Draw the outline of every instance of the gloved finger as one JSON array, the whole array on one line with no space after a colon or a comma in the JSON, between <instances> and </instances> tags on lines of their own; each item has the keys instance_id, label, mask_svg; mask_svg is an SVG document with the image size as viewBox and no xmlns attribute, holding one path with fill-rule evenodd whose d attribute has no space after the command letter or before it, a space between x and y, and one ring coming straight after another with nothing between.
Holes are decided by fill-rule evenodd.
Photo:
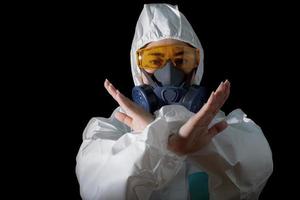
<instances>
[{"instance_id":1,"label":"gloved finger","mask_svg":"<svg viewBox=\"0 0 300 200\"><path fill-rule=\"evenodd\" d=\"M194 116L195 123L203 125L208 125L211 121L218 111L218 108L221 102L221 99L223 99L225 95L221 94L225 92L225 87L222 81L219 86L216 91L217 92L212 92L206 104L196 113L195 118Z\"/></svg>"},{"instance_id":2,"label":"gloved finger","mask_svg":"<svg viewBox=\"0 0 300 200\"><path fill-rule=\"evenodd\" d=\"M212 110L217 113L219 111L226 101L227 100L230 93L230 83L227 79L223 84L221 88L218 88L215 94L216 96L217 94L217 101L215 110Z\"/></svg>"},{"instance_id":3,"label":"gloved finger","mask_svg":"<svg viewBox=\"0 0 300 200\"><path fill-rule=\"evenodd\" d=\"M132 117L136 114L139 114L137 105L131 100L125 96L120 92L118 91L120 90L117 90L117 94L116 97L117 101L119 104L124 110L124 111Z\"/></svg>"},{"instance_id":4,"label":"gloved finger","mask_svg":"<svg viewBox=\"0 0 300 200\"><path fill-rule=\"evenodd\" d=\"M212 92L208 100L200 110L194 116L195 123L199 124L199 123L204 125L208 125L210 123L213 113L211 111L211 107L213 106L215 99L214 92Z\"/></svg>"},{"instance_id":5,"label":"gloved finger","mask_svg":"<svg viewBox=\"0 0 300 200\"><path fill-rule=\"evenodd\" d=\"M230 94L231 84L228 80L225 81L226 93L225 100L227 100Z\"/></svg>"},{"instance_id":6,"label":"gloved finger","mask_svg":"<svg viewBox=\"0 0 300 200\"><path fill-rule=\"evenodd\" d=\"M212 107L211 106L212 112L217 113L221 107L222 107L225 102L226 99L225 99L227 92L227 81L226 84L223 82L221 82L221 83L214 94L215 96L215 101Z\"/></svg>"},{"instance_id":7,"label":"gloved finger","mask_svg":"<svg viewBox=\"0 0 300 200\"><path fill-rule=\"evenodd\" d=\"M208 135L211 137L213 137L224 130L225 129L226 129L228 125L226 121L222 121L218 123L211 127L208 131Z\"/></svg>"},{"instance_id":8,"label":"gloved finger","mask_svg":"<svg viewBox=\"0 0 300 200\"><path fill-rule=\"evenodd\" d=\"M117 102L122 108L126 113L130 114L134 108L133 103L133 102L122 94L114 87L112 83L111 83L106 79L104 83L104 86L108 92Z\"/></svg>"},{"instance_id":9,"label":"gloved finger","mask_svg":"<svg viewBox=\"0 0 300 200\"><path fill-rule=\"evenodd\" d=\"M105 88L112 97L117 101L116 98L117 91L113 85L106 79L105 78L104 86Z\"/></svg>"},{"instance_id":10,"label":"gloved finger","mask_svg":"<svg viewBox=\"0 0 300 200\"><path fill-rule=\"evenodd\" d=\"M224 83L222 81L221 83L214 94L214 101L209 105L209 109L212 114L212 118L213 117L217 114L228 98L230 93L230 83L227 79Z\"/></svg>"},{"instance_id":11,"label":"gloved finger","mask_svg":"<svg viewBox=\"0 0 300 200\"><path fill-rule=\"evenodd\" d=\"M211 122L210 121L209 119L212 118L208 115L213 115L211 114L213 113L209 112L209 108L212 102L213 102L214 97L214 93L213 91L208 99L208 100L198 112L187 121L188 127L201 126L209 126L207 125Z\"/></svg>"},{"instance_id":12,"label":"gloved finger","mask_svg":"<svg viewBox=\"0 0 300 200\"><path fill-rule=\"evenodd\" d=\"M121 122L125 124L131 128L132 128L132 118L124 113L120 112L118 112L115 114L115 118Z\"/></svg>"},{"instance_id":13,"label":"gloved finger","mask_svg":"<svg viewBox=\"0 0 300 200\"><path fill-rule=\"evenodd\" d=\"M230 91L230 84L228 80L226 80L225 83L221 82L216 91L211 93L211 94L207 102L193 118L193 120L192 124L197 123L198 126L208 126L209 124L215 116L219 111L226 101L229 95Z\"/></svg>"}]
</instances>

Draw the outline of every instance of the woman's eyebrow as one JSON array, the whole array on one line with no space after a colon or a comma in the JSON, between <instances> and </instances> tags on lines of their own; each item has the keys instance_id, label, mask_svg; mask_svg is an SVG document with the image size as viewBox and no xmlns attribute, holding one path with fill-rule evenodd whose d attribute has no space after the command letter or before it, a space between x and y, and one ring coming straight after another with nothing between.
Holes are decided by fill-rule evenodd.
<instances>
[{"instance_id":1,"label":"woman's eyebrow","mask_svg":"<svg viewBox=\"0 0 300 200\"><path fill-rule=\"evenodd\" d=\"M148 55L161 56L165 56L163 55L165 54L161 53L155 52L157 53L151 53Z\"/></svg>"},{"instance_id":2,"label":"woman's eyebrow","mask_svg":"<svg viewBox=\"0 0 300 200\"><path fill-rule=\"evenodd\" d=\"M178 51L180 52L176 52L174 55L174 56L183 55L185 53L182 51Z\"/></svg>"}]
</instances>

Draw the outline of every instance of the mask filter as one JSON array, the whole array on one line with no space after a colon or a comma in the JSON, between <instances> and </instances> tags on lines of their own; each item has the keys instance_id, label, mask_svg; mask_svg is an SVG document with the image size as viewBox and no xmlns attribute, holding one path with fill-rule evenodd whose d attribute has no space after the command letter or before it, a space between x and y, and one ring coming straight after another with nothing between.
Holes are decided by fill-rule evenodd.
<instances>
[{"instance_id":1,"label":"mask filter","mask_svg":"<svg viewBox=\"0 0 300 200\"><path fill-rule=\"evenodd\" d=\"M132 90L132 97L133 101L142 107L148 112L152 113L159 109L163 106L168 105L181 105L185 107L189 110L194 113L198 112L207 100L207 93L206 88L195 85L189 85L189 80L185 80L186 75L180 70L176 69L170 61L164 67L155 71L152 78L146 71L142 70L150 85L146 85L135 86Z\"/></svg>"}]
</instances>

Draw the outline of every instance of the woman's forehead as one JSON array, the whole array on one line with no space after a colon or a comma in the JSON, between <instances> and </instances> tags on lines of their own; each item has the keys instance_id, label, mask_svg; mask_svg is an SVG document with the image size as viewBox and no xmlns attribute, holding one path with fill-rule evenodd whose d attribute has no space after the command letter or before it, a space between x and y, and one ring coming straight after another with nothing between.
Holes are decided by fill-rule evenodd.
<instances>
[{"instance_id":1,"label":"woman's forehead","mask_svg":"<svg viewBox=\"0 0 300 200\"><path fill-rule=\"evenodd\" d=\"M172 45L177 44L189 46L189 45L184 42L178 40L172 39L164 39L162 40L161 40L149 43L146 46L146 48L150 48L152 47L166 45Z\"/></svg>"}]
</instances>

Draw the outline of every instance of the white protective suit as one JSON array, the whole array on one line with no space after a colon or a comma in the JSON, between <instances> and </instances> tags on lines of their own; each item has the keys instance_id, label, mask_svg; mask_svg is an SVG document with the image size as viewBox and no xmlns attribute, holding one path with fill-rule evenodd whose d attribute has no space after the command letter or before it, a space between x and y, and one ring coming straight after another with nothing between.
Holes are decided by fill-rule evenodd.
<instances>
[{"instance_id":1,"label":"white protective suit","mask_svg":"<svg viewBox=\"0 0 300 200\"><path fill-rule=\"evenodd\" d=\"M190 199L189 186L187 178L189 174L202 171L208 173L208 181L209 199L216 200L241 199L257 199L273 170L272 154L269 145L260 128L239 109L234 110L227 117L221 110L215 117L210 126L225 119L229 125L224 131L213 138L210 144L192 155L178 156L167 149L167 139L171 132L176 132L193 114L181 105L168 105L155 112L156 119L141 132L134 132L128 127L115 119L114 113L121 109L116 109L110 118L92 118L85 129L83 135L83 141L77 156L76 174L80 185L80 192L83 199L96 200L120 200L124 199L133 200L137 199L144 200L150 199L181 200ZM144 7L137 23L136 30L131 49L131 59L132 73L135 85L141 85L141 73L136 63L135 52L147 43L167 38L172 38L186 42L200 49L201 59L193 83L200 84L203 72L203 51L200 43L190 24L176 6L165 4L148 4Z\"/></svg>"}]
</instances>

